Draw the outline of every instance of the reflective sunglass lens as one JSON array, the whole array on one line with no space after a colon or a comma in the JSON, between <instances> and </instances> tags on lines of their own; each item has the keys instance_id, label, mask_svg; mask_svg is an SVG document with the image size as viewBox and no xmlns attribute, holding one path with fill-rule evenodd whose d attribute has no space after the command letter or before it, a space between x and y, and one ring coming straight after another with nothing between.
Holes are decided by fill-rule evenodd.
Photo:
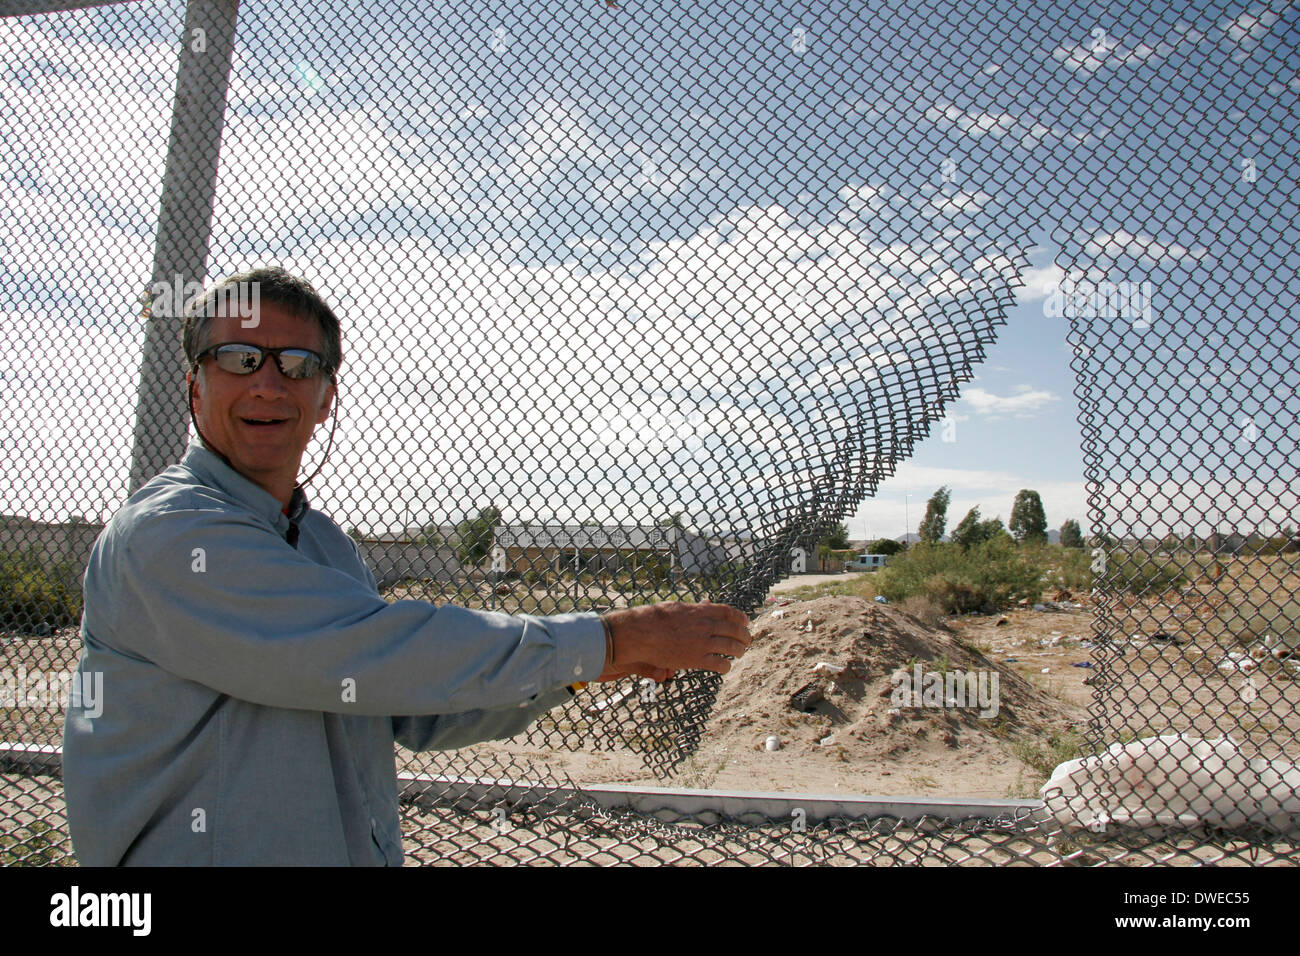
<instances>
[{"instance_id":1,"label":"reflective sunglass lens","mask_svg":"<svg viewBox=\"0 0 1300 956\"><path fill-rule=\"evenodd\" d=\"M281 353L279 357L280 367L283 374L292 379L302 379L309 378L316 374L320 366L315 356L309 352L303 351L290 350Z\"/></svg>"},{"instance_id":2,"label":"reflective sunglass lens","mask_svg":"<svg viewBox=\"0 0 1300 956\"><path fill-rule=\"evenodd\" d=\"M215 356L217 364L221 369L234 374L251 374L259 368L263 356L259 350L235 347L223 347L217 351Z\"/></svg>"},{"instance_id":3,"label":"reflective sunglass lens","mask_svg":"<svg viewBox=\"0 0 1300 956\"><path fill-rule=\"evenodd\" d=\"M217 348L214 354L217 365L225 371L240 375L251 374L259 370L264 360L270 354L255 346L230 345ZM322 362L315 354L307 350L287 349L279 352L277 364L282 374L293 380L311 378L321 370Z\"/></svg>"}]
</instances>

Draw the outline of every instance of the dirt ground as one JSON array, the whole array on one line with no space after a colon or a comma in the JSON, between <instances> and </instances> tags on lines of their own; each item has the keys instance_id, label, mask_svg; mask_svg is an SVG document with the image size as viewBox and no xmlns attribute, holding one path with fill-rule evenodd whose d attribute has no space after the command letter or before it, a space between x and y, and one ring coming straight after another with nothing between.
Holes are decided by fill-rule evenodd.
<instances>
[{"instance_id":1,"label":"dirt ground","mask_svg":"<svg viewBox=\"0 0 1300 956\"><path fill-rule=\"evenodd\" d=\"M896 607L845 595L799 600L817 585L848 583L865 575L806 575L781 582L751 626L755 637L751 650L727 676L699 751L669 780L657 779L634 753L541 752L510 746L509 751L579 782L864 795L1032 798L1055 766L1080 754L1091 713L1103 740L1112 742L1186 731L1212 740L1227 733L1251 756L1300 758L1300 662L1265 656L1264 644L1296 646L1295 626L1274 609L1300 586L1292 562L1240 561L1215 581L1194 580L1179 594L1124 600L1103 610L1101 635L1093 633L1096 609L1073 596L991 615L968 615L928 624ZM941 668L998 674L1002 704L996 716L981 717L973 707L893 708L888 699L897 674L920 662L927 672ZM1228 633L1262 607L1274 633ZM823 689L823 699L804 711L792 706L791 697L810 683ZM821 663L848 668L848 678L832 681ZM780 737L780 750L764 749L768 736Z\"/></svg>"},{"instance_id":2,"label":"dirt ground","mask_svg":"<svg viewBox=\"0 0 1300 956\"><path fill-rule=\"evenodd\" d=\"M542 752L514 745L483 745L475 751L486 754L498 748L580 783L609 783L831 794L934 795L992 798L1033 797L1044 775L1016 753L1036 753L1046 739L1080 733L1085 717L1087 671L1068 666L1088 656L1077 644L1088 635L1087 613L1016 612L994 642L1050 640L1055 629L1070 635L1070 642L1006 664L979 637L979 625L929 626L898 608L857 597L837 596L772 604L750 625L755 642L725 678L715 711L697 752L670 781L659 780L632 753ZM914 687L919 665L922 691L931 673L961 673L962 700L918 701L928 706L898 706L900 689ZM971 692L984 674L985 705ZM996 674L997 708L986 706ZM779 750L766 749L770 736L779 737ZM791 702L801 690L806 708Z\"/></svg>"}]
</instances>

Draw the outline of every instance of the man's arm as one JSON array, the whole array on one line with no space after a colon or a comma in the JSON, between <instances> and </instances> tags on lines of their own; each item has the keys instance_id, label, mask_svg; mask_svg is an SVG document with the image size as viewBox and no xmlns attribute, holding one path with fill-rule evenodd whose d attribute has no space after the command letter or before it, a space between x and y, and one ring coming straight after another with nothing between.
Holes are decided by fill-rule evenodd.
<instances>
[{"instance_id":1,"label":"man's arm","mask_svg":"<svg viewBox=\"0 0 1300 956\"><path fill-rule=\"evenodd\" d=\"M402 716L393 717L394 741L412 751L450 750L489 740L505 739L526 731L538 717L553 708L569 701L573 696L566 687L516 705L451 714Z\"/></svg>"},{"instance_id":2,"label":"man's arm","mask_svg":"<svg viewBox=\"0 0 1300 956\"><path fill-rule=\"evenodd\" d=\"M610 612L603 617L607 626L607 662L597 681L618 680L635 674L663 681L679 670L706 669L725 674L731 667L731 659L743 655L749 643L748 617L738 610L725 605L669 602ZM395 740L412 750L452 749L483 740L507 738L523 731L542 713L569 700L569 692L562 690L513 707L451 715L394 718Z\"/></svg>"},{"instance_id":3,"label":"man's arm","mask_svg":"<svg viewBox=\"0 0 1300 956\"><path fill-rule=\"evenodd\" d=\"M176 675L241 699L270 706L371 715L458 713L502 708L558 691L571 682L597 678L605 664L605 635L596 615L516 616L410 601L388 604L354 576L313 562L271 534L252 518L218 511L180 510L142 516L126 540L108 543L87 575L87 624L98 637L121 652L146 659Z\"/></svg>"}]
</instances>

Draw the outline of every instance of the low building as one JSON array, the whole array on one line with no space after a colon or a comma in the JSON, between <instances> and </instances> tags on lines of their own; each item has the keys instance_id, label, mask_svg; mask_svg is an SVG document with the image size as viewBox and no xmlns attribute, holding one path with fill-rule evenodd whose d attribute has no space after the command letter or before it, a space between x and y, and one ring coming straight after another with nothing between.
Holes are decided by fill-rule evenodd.
<instances>
[{"instance_id":1,"label":"low building","mask_svg":"<svg viewBox=\"0 0 1300 956\"><path fill-rule=\"evenodd\" d=\"M707 574L731 562L744 561L748 550L739 542L705 537L677 526L647 525L599 525L538 524L534 525L504 525L494 530L493 568L498 571L522 573L536 571L618 574L633 573L651 566L668 573Z\"/></svg>"}]
</instances>

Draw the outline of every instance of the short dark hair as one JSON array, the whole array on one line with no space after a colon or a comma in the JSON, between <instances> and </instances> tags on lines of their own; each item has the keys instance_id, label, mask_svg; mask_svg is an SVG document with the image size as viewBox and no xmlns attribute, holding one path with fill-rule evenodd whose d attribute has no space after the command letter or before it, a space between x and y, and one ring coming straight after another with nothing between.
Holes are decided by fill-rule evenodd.
<instances>
[{"instance_id":1,"label":"short dark hair","mask_svg":"<svg viewBox=\"0 0 1300 956\"><path fill-rule=\"evenodd\" d=\"M210 322L224 302L252 302L252 292L256 291L257 301L271 303L304 317L315 320L322 328L324 370L332 379L342 364L341 327L337 316L307 280L291 274L279 267L267 267L234 274L216 281L185 303L182 333L183 345L189 369L193 370L197 364L197 356L207 347Z\"/></svg>"}]
</instances>

